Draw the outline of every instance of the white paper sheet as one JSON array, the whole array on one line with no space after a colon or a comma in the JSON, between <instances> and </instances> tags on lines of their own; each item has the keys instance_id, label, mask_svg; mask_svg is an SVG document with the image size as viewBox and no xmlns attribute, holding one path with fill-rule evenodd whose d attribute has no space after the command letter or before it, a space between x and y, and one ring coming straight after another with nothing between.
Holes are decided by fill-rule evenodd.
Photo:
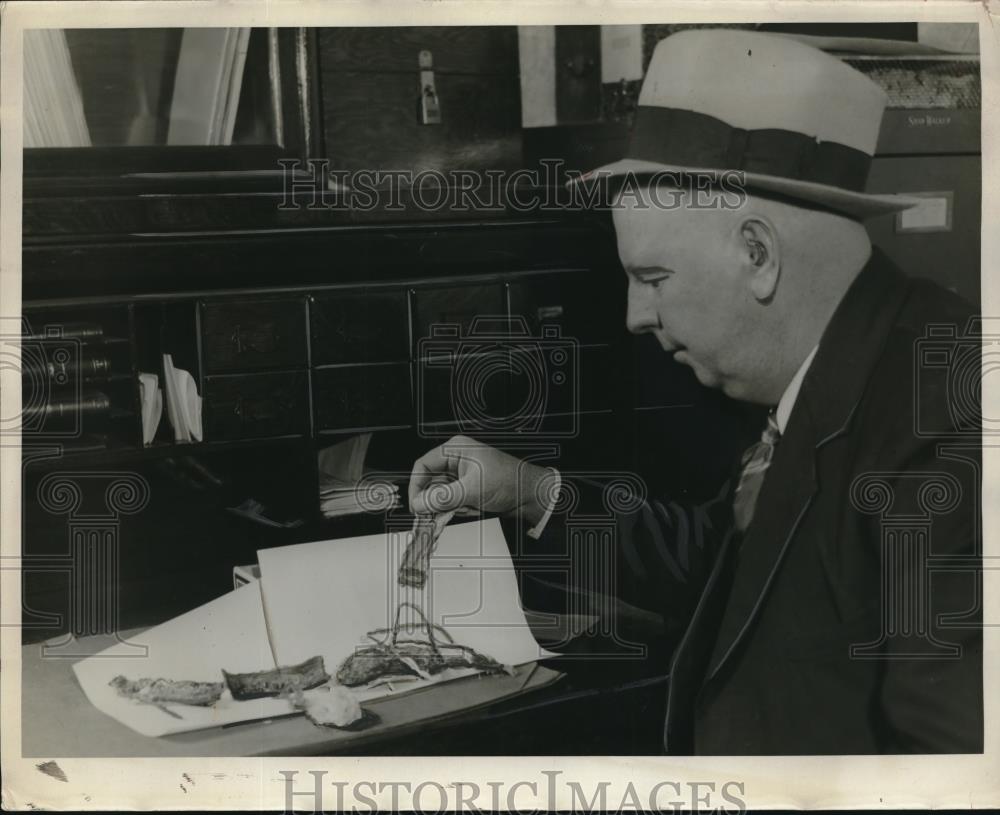
<instances>
[{"instance_id":1,"label":"white paper sheet","mask_svg":"<svg viewBox=\"0 0 1000 815\"><path fill-rule=\"evenodd\" d=\"M139 376L141 401L141 417L144 446L151 444L154 438L162 416L163 406L163 393L159 386L159 377L155 374L141 372Z\"/></svg>"},{"instance_id":2,"label":"white paper sheet","mask_svg":"<svg viewBox=\"0 0 1000 815\"><path fill-rule=\"evenodd\" d=\"M443 531L432 559L430 576L423 591L399 587L396 575L410 531L281 547L258 551L265 612L277 661L284 666L321 654L331 675L358 645L372 644L365 634L378 628L391 628L400 593L426 611L431 621L446 628L455 641L507 665L518 665L552 655L537 644L524 617L510 555L498 519L451 525ZM421 680L359 693L361 699L412 689L431 682ZM476 672L467 670L442 673L432 681L443 681Z\"/></svg>"},{"instance_id":3,"label":"white paper sheet","mask_svg":"<svg viewBox=\"0 0 1000 815\"><path fill-rule=\"evenodd\" d=\"M369 642L366 632L391 626L400 595L424 609L432 621L446 628L454 640L506 665L518 665L553 655L536 644L520 606L515 574L498 520L446 526L433 557L428 582L423 590L399 587L395 576L410 535L410 531L281 547L258 552L261 578L148 631L75 664L73 669L89 701L101 711L143 735L161 736L294 713L288 701L270 698L236 702L226 689L213 707L166 704L180 719L154 706L124 698L108 683L119 674L131 680L154 678L215 682L223 681L222 669L235 673L262 671L295 664L320 654L330 676L355 647ZM432 678L354 691L361 701L475 674L474 669L452 669ZM146 655L137 655L136 644L146 646Z\"/></svg>"},{"instance_id":4,"label":"white paper sheet","mask_svg":"<svg viewBox=\"0 0 1000 815\"><path fill-rule=\"evenodd\" d=\"M108 683L118 674L132 680L148 677L184 680L222 682L222 668L230 672L251 672L275 668L264 619L258 582L254 582L147 631L125 644L119 644L75 664L73 669L88 699L98 709L136 731L149 736L159 736L288 714L294 711L287 701L268 698L236 702L225 688L221 700L211 707L171 704L166 707L183 718L177 719L153 705L137 702L121 696ZM136 644L147 646L147 654L136 656Z\"/></svg>"},{"instance_id":5,"label":"white paper sheet","mask_svg":"<svg viewBox=\"0 0 1000 815\"><path fill-rule=\"evenodd\" d=\"M202 407L202 397L198 394L196 382L188 371L174 367L171 354L164 354L163 358L167 413L169 421L174 429L175 441L179 442L202 441L203 437L201 413Z\"/></svg>"}]
</instances>

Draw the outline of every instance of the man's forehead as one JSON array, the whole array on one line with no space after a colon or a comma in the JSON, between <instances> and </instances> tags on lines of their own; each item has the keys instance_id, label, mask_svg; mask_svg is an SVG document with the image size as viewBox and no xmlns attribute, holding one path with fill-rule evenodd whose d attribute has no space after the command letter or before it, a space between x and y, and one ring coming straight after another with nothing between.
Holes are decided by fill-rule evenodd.
<instances>
[{"instance_id":1,"label":"man's forehead","mask_svg":"<svg viewBox=\"0 0 1000 815\"><path fill-rule=\"evenodd\" d=\"M622 198L613 209L613 220L619 241L626 241L631 244L662 243L668 236L673 237L675 233L684 233L683 222L688 220L687 208L657 206L657 202L646 199Z\"/></svg>"},{"instance_id":2,"label":"man's forehead","mask_svg":"<svg viewBox=\"0 0 1000 815\"><path fill-rule=\"evenodd\" d=\"M669 264L672 256L682 249L681 244L686 242L663 222L669 217L669 213L652 213L640 210L623 211L615 219L617 243L619 254L626 268L653 267Z\"/></svg>"}]
</instances>

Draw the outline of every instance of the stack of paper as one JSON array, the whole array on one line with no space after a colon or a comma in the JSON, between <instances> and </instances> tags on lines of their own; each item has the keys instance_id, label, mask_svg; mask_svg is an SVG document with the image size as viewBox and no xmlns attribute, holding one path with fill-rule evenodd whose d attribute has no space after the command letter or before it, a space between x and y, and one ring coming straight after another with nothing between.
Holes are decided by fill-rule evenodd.
<instances>
[{"instance_id":1,"label":"stack of paper","mask_svg":"<svg viewBox=\"0 0 1000 815\"><path fill-rule=\"evenodd\" d=\"M222 682L223 672L254 672L289 666L320 655L335 684L337 669L360 646L372 644L371 633L390 626L401 599L420 605L431 622L445 629L453 640L512 668L553 655L537 644L522 609L509 551L497 519L447 527L441 535L432 563L431 579L421 593L398 586L396 572L411 533L403 532L280 547L258 551L260 578L192 611L143 633L130 643L118 644L72 666L89 701L102 711L140 733L158 736L293 713L291 703L276 696L237 702L227 689L210 708L176 704L144 704L122 696L108 683L118 675L132 681L146 678ZM348 689L361 701L402 693L476 674L476 668L450 668L430 677ZM135 644L148 646L145 655L136 651Z\"/></svg>"},{"instance_id":2,"label":"stack of paper","mask_svg":"<svg viewBox=\"0 0 1000 815\"><path fill-rule=\"evenodd\" d=\"M383 512L401 506L398 485L387 479L372 475L355 484L349 484L328 480L320 480L320 512L328 518L367 512Z\"/></svg>"},{"instance_id":3,"label":"stack of paper","mask_svg":"<svg viewBox=\"0 0 1000 815\"><path fill-rule=\"evenodd\" d=\"M365 512L383 512L400 505L398 485L388 477L365 471L364 459L373 434L364 433L319 451L318 460L320 477L319 482L320 510L325 517L334 517Z\"/></svg>"},{"instance_id":4,"label":"stack of paper","mask_svg":"<svg viewBox=\"0 0 1000 815\"><path fill-rule=\"evenodd\" d=\"M175 77L167 144L178 145L231 145L239 102L250 32L250 28L186 28L183 34Z\"/></svg>"},{"instance_id":5,"label":"stack of paper","mask_svg":"<svg viewBox=\"0 0 1000 815\"><path fill-rule=\"evenodd\" d=\"M202 400L198 393L196 384L190 373L183 369L175 368L170 354L164 354L163 359L167 412L168 418L174 430L175 441L182 442L201 441L203 437L201 412Z\"/></svg>"}]
</instances>

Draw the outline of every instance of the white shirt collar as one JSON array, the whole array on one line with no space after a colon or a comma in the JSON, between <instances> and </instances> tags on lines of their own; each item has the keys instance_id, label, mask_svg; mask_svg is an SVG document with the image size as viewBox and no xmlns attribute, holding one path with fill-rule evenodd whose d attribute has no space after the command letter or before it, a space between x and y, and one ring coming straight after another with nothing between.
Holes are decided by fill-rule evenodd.
<instances>
[{"instance_id":1,"label":"white shirt collar","mask_svg":"<svg viewBox=\"0 0 1000 815\"><path fill-rule=\"evenodd\" d=\"M775 417L779 430L783 434L795 403L805 375L809 368L818 349L818 344L805 359L782 395L775 412Z\"/></svg>"}]
</instances>

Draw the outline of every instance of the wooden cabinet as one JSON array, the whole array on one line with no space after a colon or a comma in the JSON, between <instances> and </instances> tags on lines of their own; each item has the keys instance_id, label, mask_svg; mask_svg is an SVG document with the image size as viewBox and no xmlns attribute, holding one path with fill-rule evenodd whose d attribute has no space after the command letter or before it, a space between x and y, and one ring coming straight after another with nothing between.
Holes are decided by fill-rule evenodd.
<instances>
[{"instance_id":1,"label":"wooden cabinet","mask_svg":"<svg viewBox=\"0 0 1000 815\"><path fill-rule=\"evenodd\" d=\"M68 449L120 448L137 445L138 392L136 384L136 367L131 339L133 309L124 305L94 308L84 312L74 309L26 309L20 325L21 415L22 443L58 443ZM9 338L0 336L0 348Z\"/></svg>"},{"instance_id":2,"label":"wooden cabinet","mask_svg":"<svg viewBox=\"0 0 1000 815\"><path fill-rule=\"evenodd\" d=\"M324 135L331 166L345 171L393 171L517 169L522 161L520 89L516 26L460 27L417 26L413 27L328 28L320 30L318 40ZM440 124L424 125L419 114L421 89L418 57L421 51L431 52L441 116Z\"/></svg>"},{"instance_id":3,"label":"wooden cabinet","mask_svg":"<svg viewBox=\"0 0 1000 815\"><path fill-rule=\"evenodd\" d=\"M420 343L430 341L437 337L464 337L472 333L492 333L503 330L503 326L498 326L496 318L505 318L507 311L503 286L498 283L479 283L470 281L461 286L437 287L422 288L414 292L414 333L418 343L415 355L420 356L423 352Z\"/></svg>"},{"instance_id":4,"label":"wooden cabinet","mask_svg":"<svg viewBox=\"0 0 1000 815\"><path fill-rule=\"evenodd\" d=\"M262 438L309 433L309 398L307 376L303 371L241 375L214 376L205 378L203 400L203 423L205 440L212 441Z\"/></svg>"},{"instance_id":5,"label":"wooden cabinet","mask_svg":"<svg viewBox=\"0 0 1000 815\"><path fill-rule=\"evenodd\" d=\"M301 366L305 366L307 358L304 301L298 298L287 300L265 300L205 303L202 307L202 338L205 369L208 373L270 369Z\"/></svg>"},{"instance_id":6,"label":"wooden cabinet","mask_svg":"<svg viewBox=\"0 0 1000 815\"><path fill-rule=\"evenodd\" d=\"M524 321L533 336L540 336L544 327L556 327L560 337L582 344L604 344L620 339L625 333L625 296L626 280L619 270L609 269L594 275L575 273L554 273L535 275L510 282L510 306L512 315Z\"/></svg>"},{"instance_id":7,"label":"wooden cabinet","mask_svg":"<svg viewBox=\"0 0 1000 815\"><path fill-rule=\"evenodd\" d=\"M619 309L607 307L620 277L581 270L456 276L450 284L404 277L397 284L319 287L249 295L237 292L147 299L143 303L38 312L31 317L40 334L51 334L42 345L55 353L59 327L101 329L101 337L70 338L77 372L84 371L72 410L49 406L48 435L60 420L83 414L91 431L117 421L114 438L99 434L91 446L142 448L139 373L154 373L165 388L163 357L169 353L175 367L190 373L202 398L203 442L213 444L285 437L304 438L388 428L412 428L431 436L464 432L492 439L510 434L562 438L575 432L577 414L610 412L625 405L630 393L618 380ZM150 446L170 447L176 444L166 409ZM595 284L609 282L608 297L595 297ZM30 363L29 374L41 371L47 362Z\"/></svg>"},{"instance_id":8,"label":"wooden cabinet","mask_svg":"<svg viewBox=\"0 0 1000 815\"><path fill-rule=\"evenodd\" d=\"M351 365L316 369L313 373L314 404L318 429L340 431L406 426L411 425L413 420L410 392L410 363L379 365Z\"/></svg>"},{"instance_id":9,"label":"wooden cabinet","mask_svg":"<svg viewBox=\"0 0 1000 815\"><path fill-rule=\"evenodd\" d=\"M327 364L367 362L407 361L410 355L409 328L410 322L406 290L364 290L352 292L341 292L317 295L310 298L310 319L312 358L313 364Z\"/></svg>"}]
</instances>

